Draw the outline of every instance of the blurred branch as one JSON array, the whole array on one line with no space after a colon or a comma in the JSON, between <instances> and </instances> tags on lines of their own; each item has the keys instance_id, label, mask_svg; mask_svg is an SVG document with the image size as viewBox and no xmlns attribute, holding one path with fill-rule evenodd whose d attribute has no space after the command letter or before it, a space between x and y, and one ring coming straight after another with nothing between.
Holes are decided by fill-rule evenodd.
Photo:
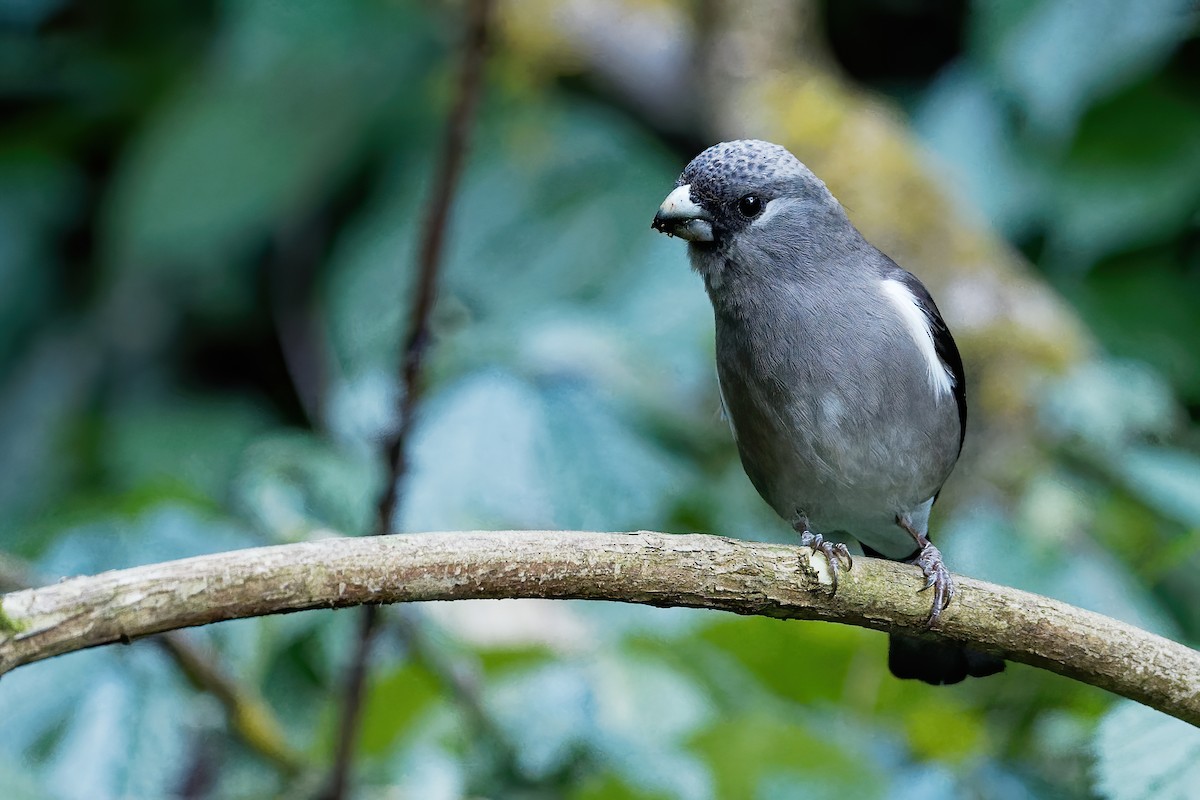
<instances>
[{"instance_id":1,"label":"blurred branch","mask_svg":"<svg viewBox=\"0 0 1200 800\"><path fill-rule=\"evenodd\" d=\"M823 620L950 640L1049 670L1122 695L1200 726L1200 652L1121 622L1041 596L962 577L955 578L960 592L933 632L925 629L929 598L915 591L923 581L916 567L860 556L833 595L826 561L803 548L745 542L699 534L509 531L414 534L330 540L243 550L76 578L46 587L15 592L0 598L0 672L62 653L216 621L317 608L468 598L541 598L607 600L653 605L704 608L780 618Z\"/></svg>"},{"instance_id":2,"label":"blurred branch","mask_svg":"<svg viewBox=\"0 0 1200 800\"><path fill-rule=\"evenodd\" d=\"M485 704L482 691L482 679L478 667L448 653L429 635L427 626L414 609L405 609L411 613L396 614L393 627L406 648L409 657L431 675L465 718L466 727L484 743L492 770L487 780L490 793L506 797L513 792L526 792L554 785L565 778L562 772L531 778L523 770L515 747ZM563 771L569 771L572 765L569 760Z\"/></svg>"},{"instance_id":3,"label":"blurred branch","mask_svg":"<svg viewBox=\"0 0 1200 800\"><path fill-rule=\"evenodd\" d=\"M402 393L397 429L384 444L391 476L378 503L377 532L386 533L391 527L393 517L398 507L400 486L408 468L406 448L422 388L421 374L430 334L430 320L436 298L445 236L452 199L460 176L481 87L487 46L491 0L472 0L466 40L464 44L464 61L455 103L448 122L438 169L425 218L417 261L418 277L412 302L401 370Z\"/></svg>"},{"instance_id":4,"label":"blurred branch","mask_svg":"<svg viewBox=\"0 0 1200 800\"><path fill-rule=\"evenodd\" d=\"M401 486L408 469L407 448L422 387L422 366L430 335L430 319L436 299L443 248L450 208L461 171L481 89L489 35L492 0L472 0L469 7L460 76L453 106L451 110L423 226L417 261L418 272L400 374L402 393L395 432L382 444L389 472L377 506L376 534L388 534L399 505ZM361 620L358 641L345 681L336 752L329 784L322 796L331 800L340 800L345 796L357 738L367 667L378 623L376 607L367 606Z\"/></svg>"},{"instance_id":5,"label":"blurred branch","mask_svg":"<svg viewBox=\"0 0 1200 800\"><path fill-rule=\"evenodd\" d=\"M485 708L480 687L481 682L478 674L449 658L431 641L420 620L410 613L395 617L395 628L407 649L410 657L427 670L464 711L470 725L489 738L501 749L511 749L497 725Z\"/></svg>"},{"instance_id":6,"label":"blurred branch","mask_svg":"<svg viewBox=\"0 0 1200 800\"><path fill-rule=\"evenodd\" d=\"M241 684L222 670L218 664L188 641L184 635L174 632L166 632L152 640L170 656L194 688L212 694L221 705L230 729L251 750L273 764L285 775L297 776L305 763L299 754L288 745L282 727L268 705L257 692ZM23 591L38 581L32 566L12 554L0 553L0 593ZM0 594L0 637L10 630L14 621L5 616L3 609L4 596ZM168 631L179 626L166 626ZM128 638L117 639L127 642Z\"/></svg>"},{"instance_id":7,"label":"blurred branch","mask_svg":"<svg viewBox=\"0 0 1200 800\"><path fill-rule=\"evenodd\" d=\"M220 702L231 730L253 751L273 764L285 775L296 776L303 770L305 762L300 753L292 749L288 744L281 725L265 701L258 693L243 686L222 670L219 665L182 636L168 633L154 640L167 652L194 688L210 693Z\"/></svg>"}]
</instances>

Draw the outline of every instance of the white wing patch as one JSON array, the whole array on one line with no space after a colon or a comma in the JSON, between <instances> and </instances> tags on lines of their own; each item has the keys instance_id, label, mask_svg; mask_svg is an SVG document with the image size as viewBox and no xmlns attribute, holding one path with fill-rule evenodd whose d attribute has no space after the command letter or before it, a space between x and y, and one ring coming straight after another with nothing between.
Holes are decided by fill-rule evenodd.
<instances>
[{"instance_id":1,"label":"white wing patch","mask_svg":"<svg viewBox=\"0 0 1200 800\"><path fill-rule=\"evenodd\" d=\"M729 427L735 443L737 442L737 432L732 417L729 413L722 386L720 380L719 373L717 376L717 383L720 400L720 407L721 415L726 421Z\"/></svg>"},{"instance_id":2,"label":"white wing patch","mask_svg":"<svg viewBox=\"0 0 1200 800\"><path fill-rule=\"evenodd\" d=\"M881 285L885 295L899 313L906 329L913 339L926 362L928 381L938 397L951 393L955 382L951 370L938 356L933 336L931 321L909 289L901 283L893 279L884 279Z\"/></svg>"}]
</instances>

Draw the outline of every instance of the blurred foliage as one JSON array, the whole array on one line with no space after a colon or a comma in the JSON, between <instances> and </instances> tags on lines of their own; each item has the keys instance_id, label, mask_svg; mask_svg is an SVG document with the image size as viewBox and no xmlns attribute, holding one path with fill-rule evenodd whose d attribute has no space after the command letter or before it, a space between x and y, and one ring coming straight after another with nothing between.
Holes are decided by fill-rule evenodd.
<instances>
[{"instance_id":1,"label":"blurred foliage","mask_svg":"<svg viewBox=\"0 0 1200 800\"><path fill-rule=\"evenodd\" d=\"M398 0L156 3L145 0L0 0L0 545L49 579L243 546L368 531L382 474L377 451L397 400L396 368L422 205L450 92L458 19L453 9ZM1004 485L964 481L934 526L955 569L1081 604L1194 644L1200 640L1200 314L1200 41L1193 3L1177 0L976 2L849 0L824 6L818 33L847 78L905 108L947 194L1009 238L1084 320L1101 348L1057 377L1030 371L1037 451L1002 448ZM360 765L365 796L634 798L1183 797L1196 790L1197 731L1078 683L1015 664L1001 677L936 690L887 675L884 637L853 628L596 604L479 602L429 608L386 624L365 707ZM647 230L654 208L704 136L663 129L615 86L558 46L511 39L499 49L454 216L411 474L395 527L402 530L490 527L699 530L786 541L789 534L752 492L717 413L708 304L678 245ZM161 651L142 644L77 654L21 669L0 681L0 793L6 798L229 797L304 796L330 763L339 678L357 626L349 613L313 613L216 625L187 633L269 702L314 775L279 775L227 729L215 699L192 688ZM795 93L788 114L817 126L842 98L822 83ZM535 3L504 5L505 25L546 33ZM989 353L1013 342L1001 336L964 341L986 385ZM869 212L905 216L905 196L864 199ZM920 253L920 229L896 246ZM932 205L914 216L940 225Z\"/></svg>"}]
</instances>

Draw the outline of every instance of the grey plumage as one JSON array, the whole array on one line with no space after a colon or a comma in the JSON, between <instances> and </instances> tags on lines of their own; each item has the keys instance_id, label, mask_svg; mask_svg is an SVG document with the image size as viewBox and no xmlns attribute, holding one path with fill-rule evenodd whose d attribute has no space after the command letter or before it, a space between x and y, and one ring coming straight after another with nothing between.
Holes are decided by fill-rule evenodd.
<instances>
[{"instance_id":1,"label":"grey plumage","mask_svg":"<svg viewBox=\"0 0 1200 800\"><path fill-rule=\"evenodd\" d=\"M834 575L850 556L834 542L858 539L868 553L920 564L934 590L931 625L953 595L953 585L937 550L926 538L930 508L959 456L965 429L965 381L957 348L925 286L863 238L821 181L784 148L764 142L745 140L719 144L701 153L687 166L654 220L655 229L688 239L691 265L702 276L715 313L717 369L722 398L747 475L768 504L829 559ZM1003 661L908 637L893 644L891 665L895 674L941 684L999 671Z\"/></svg>"}]
</instances>

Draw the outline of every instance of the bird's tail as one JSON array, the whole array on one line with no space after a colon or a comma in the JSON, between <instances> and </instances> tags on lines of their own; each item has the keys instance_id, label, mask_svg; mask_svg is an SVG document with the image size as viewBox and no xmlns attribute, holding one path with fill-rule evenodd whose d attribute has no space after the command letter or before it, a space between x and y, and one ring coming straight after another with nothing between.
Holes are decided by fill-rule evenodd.
<instances>
[{"instance_id":1,"label":"bird's tail","mask_svg":"<svg viewBox=\"0 0 1200 800\"><path fill-rule=\"evenodd\" d=\"M957 645L901 634L894 633L889 635L888 667L896 678L920 680L931 685L946 685L958 683L969 677L986 677L1003 671L1006 663L998 657ZM870 557L886 558L880 553L863 544L863 552Z\"/></svg>"},{"instance_id":2,"label":"bird's tail","mask_svg":"<svg viewBox=\"0 0 1200 800\"><path fill-rule=\"evenodd\" d=\"M1000 658L956 645L899 634L890 634L888 662L889 669L895 677L903 679L916 679L932 685L956 684L968 677L985 677L1003 671L1006 663Z\"/></svg>"}]
</instances>

